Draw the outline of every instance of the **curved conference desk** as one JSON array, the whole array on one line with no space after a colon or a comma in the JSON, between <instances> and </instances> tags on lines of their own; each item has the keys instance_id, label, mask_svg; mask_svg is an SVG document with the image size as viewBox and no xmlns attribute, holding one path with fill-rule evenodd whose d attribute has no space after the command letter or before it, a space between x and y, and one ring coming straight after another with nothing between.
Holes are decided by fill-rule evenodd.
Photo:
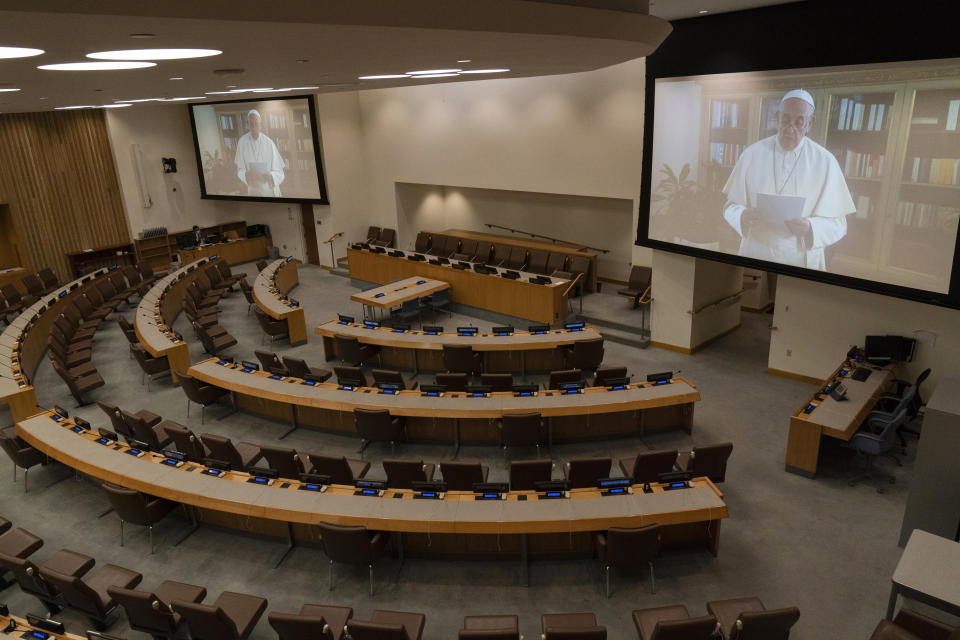
<instances>
[{"instance_id":1,"label":"curved conference desk","mask_svg":"<svg viewBox=\"0 0 960 640\"><path fill-rule=\"evenodd\" d=\"M407 534L403 544L408 550L441 553L515 553L526 550L526 536L531 534L531 553L589 552L593 544L590 533L613 526L634 527L655 523L665 526L664 543L707 545L714 554L718 550L720 521L729 515L721 492L706 478L693 479L691 488L667 491L657 483L650 494L637 485L631 494L604 497L597 489L574 489L568 498L542 500L533 491L508 493L505 500L476 500L471 492L449 492L443 500L415 499L413 491L387 489L382 497L355 496L353 487L332 484L325 493L301 489L298 481L279 479L270 486L254 483L246 473L230 471L222 477L206 476L207 467L189 462L178 468L163 463L164 456L152 452L134 458L128 445L110 441L100 445L97 432L80 430L71 419L62 419L51 410L16 424L16 434L54 459L93 477L194 507L200 520L272 535L289 535L291 539L316 540L316 529L309 526L321 521Z\"/></svg>"},{"instance_id":2,"label":"curved conference desk","mask_svg":"<svg viewBox=\"0 0 960 640\"><path fill-rule=\"evenodd\" d=\"M576 342L603 338L595 327L587 327L580 331L570 331L563 329L552 329L544 333L531 333L527 331L516 331L510 335L494 335L491 331L473 336L462 336L452 331L431 335L421 330L411 330L399 333L388 327L369 329L358 323L343 324L335 319L315 327L315 334L322 336L326 361L338 359L335 336L354 337L362 343L381 347L382 364L392 367L410 367L415 371L444 371L442 351L444 345L470 345L473 350L483 354L485 373L521 371L521 375L535 371L546 372L565 368L564 354L558 348L572 345Z\"/></svg>"},{"instance_id":3,"label":"curved conference desk","mask_svg":"<svg viewBox=\"0 0 960 640\"><path fill-rule=\"evenodd\" d=\"M297 303L290 301L286 294L299 284L297 261L292 258L281 258L269 264L256 278L252 288L255 302L262 311L275 320L286 320L291 347L304 344L308 341L307 335L304 310Z\"/></svg>"},{"instance_id":4,"label":"curved conference desk","mask_svg":"<svg viewBox=\"0 0 960 640\"><path fill-rule=\"evenodd\" d=\"M683 378L674 378L670 384L635 383L622 390L611 391L603 387L591 387L573 395L557 391L540 391L534 396L516 397L513 392L490 393L483 397L472 397L465 393L447 392L438 397L428 396L417 390L388 394L373 388L345 390L332 383L306 384L298 378L284 378L260 371L247 373L241 366L212 358L192 365L188 373L199 380L230 391L236 408L280 419L290 419L294 427L308 425L330 431L355 433L353 409L388 409L392 414L407 417L406 435L410 440L445 441L499 442L499 434L496 421L506 413L539 413L548 420L550 441L586 440L678 428L692 431L693 403L700 400L700 394L694 386Z\"/></svg>"}]
</instances>

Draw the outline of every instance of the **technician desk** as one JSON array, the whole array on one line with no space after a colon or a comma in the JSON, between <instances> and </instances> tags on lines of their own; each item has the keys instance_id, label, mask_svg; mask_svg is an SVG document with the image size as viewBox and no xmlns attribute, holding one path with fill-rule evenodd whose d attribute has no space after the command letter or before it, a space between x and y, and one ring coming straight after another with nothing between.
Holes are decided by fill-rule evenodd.
<instances>
[{"instance_id":1,"label":"technician desk","mask_svg":"<svg viewBox=\"0 0 960 640\"><path fill-rule=\"evenodd\" d=\"M252 288L255 302L262 311L275 320L286 320L290 344L295 346L307 343L307 335L304 309L297 303L291 302L287 295L299 283L297 261L289 258L281 258L269 264L257 277Z\"/></svg>"},{"instance_id":2,"label":"technician desk","mask_svg":"<svg viewBox=\"0 0 960 640\"><path fill-rule=\"evenodd\" d=\"M371 312L371 317L375 319L373 310L388 311L393 308L400 306L407 301L428 296L438 291L449 289L450 285L446 282L418 277L411 277L351 295L350 300L362 304L364 309L364 315L366 319L368 307Z\"/></svg>"}]
</instances>

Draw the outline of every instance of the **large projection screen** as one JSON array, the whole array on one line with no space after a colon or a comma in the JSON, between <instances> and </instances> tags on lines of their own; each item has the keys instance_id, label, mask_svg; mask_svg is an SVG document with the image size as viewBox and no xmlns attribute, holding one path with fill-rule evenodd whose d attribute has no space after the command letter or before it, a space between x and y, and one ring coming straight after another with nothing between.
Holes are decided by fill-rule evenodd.
<instances>
[{"instance_id":1,"label":"large projection screen","mask_svg":"<svg viewBox=\"0 0 960 640\"><path fill-rule=\"evenodd\" d=\"M916 292L911 297L939 299L950 294L960 212L960 58L876 64L655 78L654 85L653 132L648 217L641 211L638 241L649 246L693 249L695 254L719 254L716 258L819 279L867 283L869 288Z\"/></svg>"},{"instance_id":2,"label":"large projection screen","mask_svg":"<svg viewBox=\"0 0 960 640\"><path fill-rule=\"evenodd\" d=\"M261 201L328 203L322 169L312 95L198 104L189 105L201 188L202 198Z\"/></svg>"}]
</instances>

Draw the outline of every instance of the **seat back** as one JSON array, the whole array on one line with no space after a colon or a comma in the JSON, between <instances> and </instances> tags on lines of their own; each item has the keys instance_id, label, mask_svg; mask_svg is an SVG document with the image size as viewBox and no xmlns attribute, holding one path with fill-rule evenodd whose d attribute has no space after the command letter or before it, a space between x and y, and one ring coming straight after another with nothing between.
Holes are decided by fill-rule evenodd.
<instances>
[{"instance_id":1,"label":"seat back","mask_svg":"<svg viewBox=\"0 0 960 640\"><path fill-rule=\"evenodd\" d=\"M138 344L130 343L128 347L144 373L151 374L159 373L167 370L167 363L166 358L153 358Z\"/></svg>"},{"instance_id":2,"label":"seat back","mask_svg":"<svg viewBox=\"0 0 960 640\"><path fill-rule=\"evenodd\" d=\"M174 601L172 605L174 610L186 620L191 636L196 640L240 640L236 625L232 619L219 607L183 601Z\"/></svg>"},{"instance_id":3,"label":"seat back","mask_svg":"<svg viewBox=\"0 0 960 640\"><path fill-rule=\"evenodd\" d=\"M90 301L86 296L81 295L73 297L72 303L84 319L89 318L95 311Z\"/></svg>"},{"instance_id":4,"label":"seat back","mask_svg":"<svg viewBox=\"0 0 960 640\"><path fill-rule=\"evenodd\" d=\"M573 351L572 358L574 367L583 370L595 370L602 362L604 354L604 339L601 337L595 339L576 341L573 346Z\"/></svg>"},{"instance_id":5,"label":"seat back","mask_svg":"<svg viewBox=\"0 0 960 640\"><path fill-rule=\"evenodd\" d=\"M415 242L415 251L418 253L427 253L430 249L431 243L430 234L422 231L417 234Z\"/></svg>"},{"instance_id":6,"label":"seat back","mask_svg":"<svg viewBox=\"0 0 960 640\"><path fill-rule=\"evenodd\" d=\"M278 635L279 640L334 640L333 631L327 623L323 616L300 615L272 612L268 616L268 622ZM339 632L343 630L335 630Z\"/></svg>"},{"instance_id":7,"label":"seat back","mask_svg":"<svg viewBox=\"0 0 960 640\"><path fill-rule=\"evenodd\" d=\"M0 285L0 293L2 293L7 302L11 307L22 301L20 293L13 284L7 283L9 284Z\"/></svg>"},{"instance_id":8,"label":"seat back","mask_svg":"<svg viewBox=\"0 0 960 640\"><path fill-rule=\"evenodd\" d=\"M359 340L355 337L336 335L335 340L337 354L344 362L361 362L363 357Z\"/></svg>"},{"instance_id":9,"label":"seat back","mask_svg":"<svg viewBox=\"0 0 960 640\"><path fill-rule=\"evenodd\" d=\"M582 378L582 371L579 369L569 369L565 370L550 371L548 386L549 389L558 389L561 384L568 383L580 382Z\"/></svg>"},{"instance_id":10,"label":"seat back","mask_svg":"<svg viewBox=\"0 0 960 640\"><path fill-rule=\"evenodd\" d=\"M253 311L263 331L271 336L281 335L287 332L287 325L285 320L276 320L272 318L264 312L258 307L254 307Z\"/></svg>"},{"instance_id":11,"label":"seat back","mask_svg":"<svg viewBox=\"0 0 960 640\"><path fill-rule=\"evenodd\" d=\"M594 386L607 386L611 380L629 378L626 366L608 366L606 367L597 367L596 371L596 375L594 379Z\"/></svg>"},{"instance_id":12,"label":"seat back","mask_svg":"<svg viewBox=\"0 0 960 640\"><path fill-rule=\"evenodd\" d=\"M366 243L372 243L378 240L381 231L380 227L376 226L369 226L366 235Z\"/></svg>"},{"instance_id":13,"label":"seat back","mask_svg":"<svg viewBox=\"0 0 960 640\"><path fill-rule=\"evenodd\" d=\"M557 253L551 253L548 257L545 272L550 275L556 271L563 271L567 261L566 255Z\"/></svg>"},{"instance_id":14,"label":"seat back","mask_svg":"<svg viewBox=\"0 0 960 640\"><path fill-rule=\"evenodd\" d=\"M284 366L290 376L303 379L309 372L309 368L305 361L305 360L289 356L284 356L282 360Z\"/></svg>"},{"instance_id":15,"label":"seat back","mask_svg":"<svg viewBox=\"0 0 960 640\"><path fill-rule=\"evenodd\" d=\"M632 478L635 483L657 482L661 473L671 472L677 459L678 451L675 449L672 450L665 450L647 451L639 453L635 460L632 472Z\"/></svg>"},{"instance_id":16,"label":"seat back","mask_svg":"<svg viewBox=\"0 0 960 640\"><path fill-rule=\"evenodd\" d=\"M279 356L275 353L263 350L255 350L255 354L262 366L264 370L274 374L284 376L288 375L287 369L284 365Z\"/></svg>"},{"instance_id":17,"label":"seat back","mask_svg":"<svg viewBox=\"0 0 960 640\"><path fill-rule=\"evenodd\" d=\"M43 285L39 278L36 274L30 274L22 277L22 283L27 291L29 293L39 297L43 294Z\"/></svg>"},{"instance_id":18,"label":"seat back","mask_svg":"<svg viewBox=\"0 0 960 640\"><path fill-rule=\"evenodd\" d=\"M143 282L143 276L134 266L130 265L124 267L122 271L126 279L130 284L132 286L137 286Z\"/></svg>"},{"instance_id":19,"label":"seat back","mask_svg":"<svg viewBox=\"0 0 960 640\"><path fill-rule=\"evenodd\" d=\"M478 253L479 242L477 240L469 239L462 239L460 246L459 253L467 256L467 259L472 260Z\"/></svg>"},{"instance_id":20,"label":"seat back","mask_svg":"<svg viewBox=\"0 0 960 640\"><path fill-rule=\"evenodd\" d=\"M148 633L156 637L166 637L173 636L177 630L176 619L168 604L163 602L154 594L149 592L115 586L107 586L107 592L124 610L131 628L137 631Z\"/></svg>"},{"instance_id":21,"label":"seat back","mask_svg":"<svg viewBox=\"0 0 960 640\"><path fill-rule=\"evenodd\" d=\"M221 260L216 265L223 279L228 279L233 277L233 275L229 265L226 260Z\"/></svg>"},{"instance_id":22,"label":"seat back","mask_svg":"<svg viewBox=\"0 0 960 640\"><path fill-rule=\"evenodd\" d=\"M386 247L393 248L395 243L396 231L391 228L382 228L378 236L378 242Z\"/></svg>"},{"instance_id":23,"label":"seat back","mask_svg":"<svg viewBox=\"0 0 960 640\"><path fill-rule=\"evenodd\" d=\"M443 251L440 255L448 257L458 252L460 244L460 239L452 236L445 236L443 239Z\"/></svg>"},{"instance_id":24,"label":"seat back","mask_svg":"<svg viewBox=\"0 0 960 640\"><path fill-rule=\"evenodd\" d=\"M164 430L171 439L177 451L184 454L192 461L201 461L207 456L200 438L185 426L174 423L165 425Z\"/></svg>"},{"instance_id":25,"label":"seat back","mask_svg":"<svg viewBox=\"0 0 960 640\"><path fill-rule=\"evenodd\" d=\"M319 521L318 525L320 529L325 553L332 561L355 564L367 564L374 559L370 534L366 526L344 526Z\"/></svg>"},{"instance_id":26,"label":"seat back","mask_svg":"<svg viewBox=\"0 0 960 640\"><path fill-rule=\"evenodd\" d=\"M588 273L590 265L590 259L584 256L571 256L568 261L567 271L574 274L583 274L585 278Z\"/></svg>"},{"instance_id":27,"label":"seat back","mask_svg":"<svg viewBox=\"0 0 960 640\"><path fill-rule=\"evenodd\" d=\"M529 258L526 270L533 273L542 274L546 273L548 258L549 260L549 252L538 249L534 249L529 252Z\"/></svg>"},{"instance_id":28,"label":"seat back","mask_svg":"<svg viewBox=\"0 0 960 640\"><path fill-rule=\"evenodd\" d=\"M606 551L604 560L614 566L640 566L645 565L659 555L660 549L660 524L651 524L643 527L631 528L612 527L607 530L606 537Z\"/></svg>"},{"instance_id":29,"label":"seat back","mask_svg":"<svg viewBox=\"0 0 960 640\"><path fill-rule=\"evenodd\" d=\"M347 623L346 628L351 640L411 640L408 635L404 627L400 624L385 624L360 621L351 619Z\"/></svg>"},{"instance_id":30,"label":"seat back","mask_svg":"<svg viewBox=\"0 0 960 640\"><path fill-rule=\"evenodd\" d=\"M481 375L481 385L488 386L495 392L504 391L512 391L513 387L513 375L510 373L485 373Z\"/></svg>"},{"instance_id":31,"label":"seat back","mask_svg":"<svg viewBox=\"0 0 960 640\"><path fill-rule=\"evenodd\" d=\"M426 477L425 465L422 460L417 461L389 459L384 459L382 463L387 477L388 485L392 488L409 489L413 489L413 483L429 481L430 479Z\"/></svg>"},{"instance_id":32,"label":"seat back","mask_svg":"<svg viewBox=\"0 0 960 640\"><path fill-rule=\"evenodd\" d=\"M605 626L594 626L592 627L566 628L561 629L549 627L545 629L542 636L543 640L606 640L607 636L607 631Z\"/></svg>"},{"instance_id":33,"label":"seat back","mask_svg":"<svg viewBox=\"0 0 960 640\"><path fill-rule=\"evenodd\" d=\"M705 475L715 482L724 482L727 461L732 451L733 446L731 442L725 442L701 447L695 447L688 469L699 475Z\"/></svg>"},{"instance_id":34,"label":"seat back","mask_svg":"<svg viewBox=\"0 0 960 640\"><path fill-rule=\"evenodd\" d=\"M41 575L38 566L26 559L19 558L0 552L0 567L14 574L17 581L23 591L44 600L51 600L59 594L57 587L49 582Z\"/></svg>"},{"instance_id":35,"label":"seat back","mask_svg":"<svg viewBox=\"0 0 960 640\"><path fill-rule=\"evenodd\" d=\"M22 468L28 468L33 465L30 460L25 459L22 453L23 448L30 450L33 448L15 436L11 436L0 429L0 446L8 456L14 464Z\"/></svg>"},{"instance_id":36,"label":"seat back","mask_svg":"<svg viewBox=\"0 0 960 640\"><path fill-rule=\"evenodd\" d=\"M646 266L634 265L631 270L628 283L628 288L635 290L642 294L651 284L652 272L652 267Z\"/></svg>"},{"instance_id":37,"label":"seat back","mask_svg":"<svg viewBox=\"0 0 960 640\"><path fill-rule=\"evenodd\" d=\"M128 289L128 285L126 279L120 271L114 271L108 278L118 293L124 292Z\"/></svg>"},{"instance_id":38,"label":"seat back","mask_svg":"<svg viewBox=\"0 0 960 640\"><path fill-rule=\"evenodd\" d=\"M324 455L320 454L311 453L307 455L312 466L311 473L329 476L333 484L352 485L355 479L353 472L346 458L342 456L338 457Z\"/></svg>"},{"instance_id":39,"label":"seat back","mask_svg":"<svg viewBox=\"0 0 960 640\"><path fill-rule=\"evenodd\" d=\"M663 620L657 623L652 636L649 640L711 640L718 623L712 615L676 620Z\"/></svg>"},{"instance_id":40,"label":"seat back","mask_svg":"<svg viewBox=\"0 0 960 640\"><path fill-rule=\"evenodd\" d=\"M88 585L79 577L67 575L41 566L40 572L46 582L52 585L59 590L69 607L99 618L105 617L108 611L97 592Z\"/></svg>"},{"instance_id":41,"label":"seat back","mask_svg":"<svg viewBox=\"0 0 960 640\"><path fill-rule=\"evenodd\" d=\"M298 479L304 471L304 467L295 449L262 445L260 450L270 467L276 470L281 477L294 479Z\"/></svg>"},{"instance_id":42,"label":"seat back","mask_svg":"<svg viewBox=\"0 0 960 640\"><path fill-rule=\"evenodd\" d=\"M798 620L800 613L795 606L781 609L773 610L744 612L740 614L738 621L730 635L730 640L787 640L791 628Z\"/></svg>"},{"instance_id":43,"label":"seat back","mask_svg":"<svg viewBox=\"0 0 960 640\"><path fill-rule=\"evenodd\" d=\"M598 458L583 458L573 459L569 460L568 479L571 488L582 488L597 487L597 479L609 477L612 462L611 458L596 457Z\"/></svg>"},{"instance_id":44,"label":"seat back","mask_svg":"<svg viewBox=\"0 0 960 640\"><path fill-rule=\"evenodd\" d=\"M447 371L471 374L479 369L478 359L474 357L473 351L471 345L452 345L444 344L442 347L442 354L444 365Z\"/></svg>"},{"instance_id":45,"label":"seat back","mask_svg":"<svg viewBox=\"0 0 960 640\"><path fill-rule=\"evenodd\" d=\"M105 305L107 301L104 297L100 290L90 285L83 290L83 296L90 300L91 304L95 307L98 308Z\"/></svg>"},{"instance_id":46,"label":"seat back","mask_svg":"<svg viewBox=\"0 0 960 640\"><path fill-rule=\"evenodd\" d=\"M146 507L146 499L144 495L137 491L105 482L101 485L104 490L113 509L123 521L142 526L150 525Z\"/></svg>"},{"instance_id":47,"label":"seat back","mask_svg":"<svg viewBox=\"0 0 960 640\"><path fill-rule=\"evenodd\" d=\"M132 429L129 427L124 419L120 409L116 406L99 400L97 404L106 415L110 418L113 429L115 432L129 439L135 439L136 436Z\"/></svg>"},{"instance_id":48,"label":"seat back","mask_svg":"<svg viewBox=\"0 0 960 640\"><path fill-rule=\"evenodd\" d=\"M208 433L205 433L200 435L203 443L210 451L210 457L217 460L229 463L232 469L242 469L243 465L242 458L230 439L226 437Z\"/></svg>"},{"instance_id":49,"label":"seat back","mask_svg":"<svg viewBox=\"0 0 960 640\"><path fill-rule=\"evenodd\" d=\"M214 266L208 266L204 271L205 274L213 287L217 287L222 282L223 278L219 270Z\"/></svg>"},{"instance_id":50,"label":"seat back","mask_svg":"<svg viewBox=\"0 0 960 640\"><path fill-rule=\"evenodd\" d=\"M469 378L468 374L464 373L439 373L435 375L435 384L444 386L449 391L466 391Z\"/></svg>"},{"instance_id":51,"label":"seat back","mask_svg":"<svg viewBox=\"0 0 960 640\"><path fill-rule=\"evenodd\" d=\"M553 465L552 460L548 459L538 459L540 460L518 461L511 461L509 473L509 482L511 491L522 491L535 489L535 483L538 482L551 480Z\"/></svg>"},{"instance_id":52,"label":"seat back","mask_svg":"<svg viewBox=\"0 0 960 640\"><path fill-rule=\"evenodd\" d=\"M189 400L196 403L205 405L210 403L211 401L207 394L203 392L203 389L197 380L184 372L177 371L176 375L185 394Z\"/></svg>"},{"instance_id":53,"label":"seat back","mask_svg":"<svg viewBox=\"0 0 960 640\"><path fill-rule=\"evenodd\" d=\"M441 462L440 467L444 482L447 484L448 490L455 491L473 491L473 484L484 482L484 478L482 465L478 462L469 463L465 462Z\"/></svg>"},{"instance_id":54,"label":"seat back","mask_svg":"<svg viewBox=\"0 0 960 640\"><path fill-rule=\"evenodd\" d=\"M252 294L252 290L249 284L244 278L239 280L240 287L248 304L256 304Z\"/></svg>"},{"instance_id":55,"label":"seat back","mask_svg":"<svg viewBox=\"0 0 960 640\"><path fill-rule=\"evenodd\" d=\"M334 371L338 381L341 385L345 385L361 387L367 385L367 380L360 367L350 366L335 366Z\"/></svg>"},{"instance_id":56,"label":"seat back","mask_svg":"<svg viewBox=\"0 0 960 640\"><path fill-rule=\"evenodd\" d=\"M520 414L510 413L503 413L502 420L501 439L504 445L515 446L531 446L539 444L541 439L542 423L541 414L537 412Z\"/></svg>"},{"instance_id":57,"label":"seat back","mask_svg":"<svg viewBox=\"0 0 960 640\"><path fill-rule=\"evenodd\" d=\"M375 410L359 408L355 408L354 413L356 430L362 439L370 441L395 441L400 433L400 424L394 422L389 410Z\"/></svg>"},{"instance_id":58,"label":"seat back","mask_svg":"<svg viewBox=\"0 0 960 640\"><path fill-rule=\"evenodd\" d=\"M37 274L46 289L51 290L59 287L59 282L57 277L49 267L40 270Z\"/></svg>"},{"instance_id":59,"label":"seat back","mask_svg":"<svg viewBox=\"0 0 960 640\"><path fill-rule=\"evenodd\" d=\"M156 449L160 449L158 438L152 427L140 418L124 410L120 412L130 432L134 434L135 439L147 444Z\"/></svg>"},{"instance_id":60,"label":"seat back","mask_svg":"<svg viewBox=\"0 0 960 640\"><path fill-rule=\"evenodd\" d=\"M509 245L498 244L494 244L490 258L490 264L497 266L506 264L510 258L511 248Z\"/></svg>"},{"instance_id":61,"label":"seat back","mask_svg":"<svg viewBox=\"0 0 960 640\"><path fill-rule=\"evenodd\" d=\"M137 268L145 279L153 277L154 273L153 268L149 263L142 261L137 263Z\"/></svg>"},{"instance_id":62,"label":"seat back","mask_svg":"<svg viewBox=\"0 0 960 640\"><path fill-rule=\"evenodd\" d=\"M509 257L505 266L511 269L518 270L522 270L525 268L527 260L527 250L523 247L515 246L511 248Z\"/></svg>"},{"instance_id":63,"label":"seat back","mask_svg":"<svg viewBox=\"0 0 960 640\"><path fill-rule=\"evenodd\" d=\"M405 388L405 381L402 375L397 371L378 369L374 369L371 371L375 384L379 384L383 383L400 385L401 389Z\"/></svg>"}]
</instances>

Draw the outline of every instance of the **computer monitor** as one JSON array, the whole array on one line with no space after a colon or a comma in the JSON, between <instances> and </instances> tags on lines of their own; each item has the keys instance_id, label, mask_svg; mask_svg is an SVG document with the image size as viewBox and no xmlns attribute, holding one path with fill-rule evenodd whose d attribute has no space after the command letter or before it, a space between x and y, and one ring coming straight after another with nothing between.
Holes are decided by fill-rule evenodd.
<instances>
[{"instance_id":1,"label":"computer monitor","mask_svg":"<svg viewBox=\"0 0 960 640\"><path fill-rule=\"evenodd\" d=\"M901 336L892 335L874 336L866 336L865 343L865 359L871 363L882 364L912 360L915 344L915 340Z\"/></svg>"}]
</instances>

